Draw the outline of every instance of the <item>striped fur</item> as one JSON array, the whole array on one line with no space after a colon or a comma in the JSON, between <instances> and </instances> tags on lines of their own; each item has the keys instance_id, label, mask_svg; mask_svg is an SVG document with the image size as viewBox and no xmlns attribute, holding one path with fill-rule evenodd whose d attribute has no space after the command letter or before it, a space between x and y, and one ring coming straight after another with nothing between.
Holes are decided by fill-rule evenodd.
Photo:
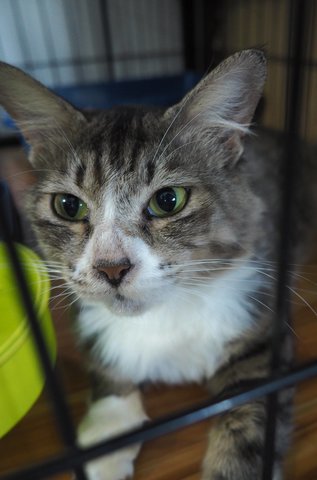
<instances>
[{"instance_id":1,"label":"striped fur","mask_svg":"<svg viewBox=\"0 0 317 480\"><path fill-rule=\"evenodd\" d=\"M262 132L249 133L249 125L261 94L266 75L265 60L262 53L249 50L232 56L211 73L179 104L168 109L121 107L102 112L80 112L13 67L0 64L0 102L14 117L32 146L30 158L39 179L29 194L27 209L45 256L53 263L82 303L76 330L86 351L94 386L93 403L80 428L79 439L82 444L100 440L125 429L121 420L127 417L126 427L140 425L146 418L138 391L143 382L165 381L171 383L190 381L204 382L215 397L222 397L254 384L269 374L275 278L279 193L277 182L282 151L279 137ZM224 415L210 433L210 443L203 464L202 479L207 480L257 480L261 478L263 444L266 418L265 400L261 399ZM185 187L190 193L186 206L177 214L164 218L151 217L146 209L154 192L169 186ZM133 461L139 448L134 448L89 465L88 472L92 480L119 480L133 471ZM51 198L57 193L66 193L79 197L88 205L89 215L85 221L71 222L56 215ZM279 422L275 461L276 479L281 477L280 464L288 442L291 393L286 391L279 399ZM119 286L110 285L98 271L98 265L112 264L126 257L132 265ZM283 368L287 369L292 363L292 345L286 331L281 350ZM294 246L304 227L298 224L294 231ZM111 428L107 424L107 415L111 416Z\"/></svg>"}]
</instances>

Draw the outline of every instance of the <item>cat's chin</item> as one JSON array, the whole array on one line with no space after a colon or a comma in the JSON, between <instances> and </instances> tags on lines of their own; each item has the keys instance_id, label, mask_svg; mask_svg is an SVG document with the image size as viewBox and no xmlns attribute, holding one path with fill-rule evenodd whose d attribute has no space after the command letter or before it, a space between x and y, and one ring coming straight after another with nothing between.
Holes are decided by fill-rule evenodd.
<instances>
[{"instance_id":1,"label":"cat's chin","mask_svg":"<svg viewBox=\"0 0 317 480\"><path fill-rule=\"evenodd\" d=\"M119 316L134 316L141 315L152 307L152 302L148 302L144 299L132 298L134 299L129 298L128 296L117 293L113 295L108 294L86 295L81 295L82 301L87 305L102 305L113 314Z\"/></svg>"},{"instance_id":2,"label":"cat's chin","mask_svg":"<svg viewBox=\"0 0 317 480\"><path fill-rule=\"evenodd\" d=\"M143 313L148 309L148 305L144 302L139 301L134 299L133 300L119 294L116 294L115 296L103 302L108 309L113 313L117 315L121 315L130 316L139 315Z\"/></svg>"}]
</instances>

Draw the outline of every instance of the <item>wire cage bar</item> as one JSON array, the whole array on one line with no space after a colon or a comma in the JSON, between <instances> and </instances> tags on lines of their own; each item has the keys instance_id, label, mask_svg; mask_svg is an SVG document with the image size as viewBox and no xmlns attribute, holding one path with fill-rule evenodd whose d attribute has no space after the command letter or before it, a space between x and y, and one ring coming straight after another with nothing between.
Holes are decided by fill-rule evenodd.
<instances>
[{"instance_id":1,"label":"wire cage bar","mask_svg":"<svg viewBox=\"0 0 317 480\"><path fill-rule=\"evenodd\" d=\"M280 343L282 334L288 324L290 315L289 308L289 291L287 287L290 283L290 265L292 261L291 234L292 228L294 192L298 186L296 182L297 160L297 144L299 139L301 96L303 81L303 72L302 65L305 45L308 20L305 1L301 6L297 1L292 1L290 18L288 56L288 75L289 81L287 87L285 100L286 104L285 126L286 138L284 147L283 164L282 168L283 172L281 189L282 193L282 200L280 220L280 236L278 248L278 268L276 292L276 313L272 341L271 375L280 372ZM268 396L267 411L266 436L263 466L263 480L273 479L275 439L278 404L278 394L275 392Z\"/></svg>"},{"instance_id":2,"label":"wire cage bar","mask_svg":"<svg viewBox=\"0 0 317 480\"><path fill-rule=\"evenodd\" d=\"M21 298L26 311L42 367L45 373L47 386L66 451L60 456L16 472L0 477L1 480L34 480L47 478L64 471L74 470L77 480L86 480L83 463L134 443L147 441L223 413L243 404L264 396L268 396L266 439L264 453L264 464L262 480L272 480L274 464L274 446L278 392L317 375L317 360L283 373L280 368L279 355L280 337L289 314L287 285L289 276L290 252L289 238L292 227L292 203L296 186L296 148L300 127L299 123L306 39L305 34L307 30L313 2L291 0L291 15L289 27L288 73L289 82L287 91L285 128L286 136L284 159L283 196L280 237L278 271L276 291L276 307L275 330L272 345L272 372L271 377L239 393L220 400L209 401L178 413L152 422L140 428L87 448L79 448L76 444L75 430L60 379L50 364L49 358L19 261L18 255L9 232L10 228L5 212L3 196L0 189L0 209L4 214L0 216L0 231L5 243L21 294ZM108 50L108 59L109 65L113 60L111 38L107 35L104 40ZM108 19L107 6L106 2L100 2L103 18ZM188 3L194 13L195 8L193 2L184 1L188 13ZM186 49L189 57L193 55L192 46ZM109 66L109 75L113 77L115 71ZM187 15L184 23L190 22ZM192 62L188 57L187 62Z\"/></svg>"}]
</instances>

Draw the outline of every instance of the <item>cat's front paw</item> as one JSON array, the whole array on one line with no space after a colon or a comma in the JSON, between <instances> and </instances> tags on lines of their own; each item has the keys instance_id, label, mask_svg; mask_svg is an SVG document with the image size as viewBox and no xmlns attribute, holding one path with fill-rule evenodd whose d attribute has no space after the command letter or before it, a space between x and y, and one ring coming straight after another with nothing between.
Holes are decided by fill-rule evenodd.
<instances>
[{"instance_id":1,"label":"cat's front paw","mask_svg":"<svg viewBox=\"0 0 317 480\"><path fill-rule=\"evenodd\" d=\"M125 397L114 396L114 395L101 399L92 404L88 412L79 427L78 434L78 441L79 445L84 447L108 439L133 428L142 425L147 418L143 409L139 393L134 392ZM85 467L89 480L125 480L133 475L134 467L133 463L140 449L140 445L133 445L111 454L87 463Z\"/></svg>"},{"instance_id":2,"label":"cat's front paw","mask_svg":"<svg viewBox=\"0 0 317 480\"><path fill-rule=\"evenodd\" d=\"M140 445L136 445L117 453L106 456L88 463L85 468L85 470L89 480L125 480L132 477L134 472L134 461L140 449Z\"/></svg>"}]
</instances>

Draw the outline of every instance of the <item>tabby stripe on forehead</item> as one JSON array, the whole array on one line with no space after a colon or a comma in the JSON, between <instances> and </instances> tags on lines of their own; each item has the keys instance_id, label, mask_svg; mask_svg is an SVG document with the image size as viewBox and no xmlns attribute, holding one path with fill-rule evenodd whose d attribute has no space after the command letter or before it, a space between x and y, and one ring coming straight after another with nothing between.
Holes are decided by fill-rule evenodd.
<instances>
[{"instance_id":1,"label":"tabby stripe on forehead","mask_svg":"<svg viewBox=\"0 0 317 480\"><path fill-rule=\"evenodd\" d=\"M124 152L126 140L127 135L131 126L131 122L130 115L120 113L117 119L113 124L111 129L109 138L110 140L109 144L110 148L110 153L109 158L110 164L119 168L123 167L124 161Z\"/></svg>"},{"instance_id":2,"label":"tabby stripe on forehead","mask_svg":"<svg viewBox=\"0 0 317 480\"><path fill-rule=\"evenodd\" d=\"M104 152L104 139L101 135L96 135L91 137L91 143L90 147L92 152L94 152L93 165L93 181L101 186L103 183L104 178L103 175L102 163L102 159Z\"/></svg>"},{"instance_id":3,"label":"tabby stripe on forehead","mask_svg":"<svg viewBox=\"0 0 317 480\"><path fill-rule=\"evenodd\" d=\"M133 138L132 140L133 144L130 155L129 162L129 170L132 171L134 170L136 163L139 157L145 142L146 142L147 138L144 131L142 117L136 117L135 120L136 125L133 131Z\"/></svg>"},{"instance_id":4,"label":"tabby stripe on forehead","mask_svg":"<svg viewBox=\"0 0 317 480\"><path fill-rule=\"evenodd\" d=\"M83 184L86 171L86 165L80 164L77 166L76 175L76 184L81 188Z\"/></svg>"},{"instance_id":5,"label":"tabby stripe on forehead","mask_svg":"<svg viewBox=\"0 0 317 480\"><path fill-rule=\"evenodd\" d=\"M148 185L149 185L153 178L155 170L155 164L154 155L153 157L149 159L146 165L146 181Z\"/></svg>"},{"instance_id":6,"label":"tabby stripe on forehead","mask_svg":"<svg viewBox=\"0 0 317 480\"><path fill-rule=\"evenodd\" d=\"M94 167L94 174L95 180L100 184L98 185L102 185L103 177L102 173L101 156L101 152L97 152L96 156L95 157L93 165Z\"/></svg>"}]
</instances>

